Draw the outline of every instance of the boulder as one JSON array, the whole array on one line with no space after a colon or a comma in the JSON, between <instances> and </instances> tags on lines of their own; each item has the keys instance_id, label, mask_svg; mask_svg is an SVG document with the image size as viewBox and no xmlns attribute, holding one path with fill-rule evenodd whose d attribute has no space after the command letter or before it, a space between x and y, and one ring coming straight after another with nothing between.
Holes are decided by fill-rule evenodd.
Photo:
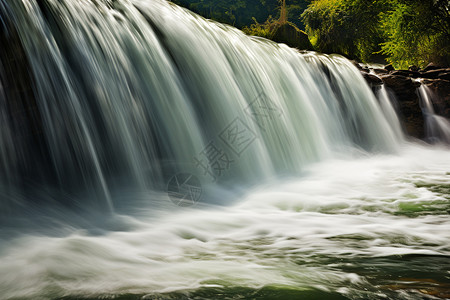
<instances>
[{"instance_id":1,"label":"boulder","mask_svg":"<svg viewBox=\"0 0 450 300\"><path fill-rule=\"evenodd\" d=\"M414 81L409 77L398 75L392 75L391 74L387 75L381 76L382 81L386 84L386 86L393 90L396 95L398 95L397 99L400 101L409 101L417 96L416 93L416 88L420 86L420 82Z\"/></svg>"},{"instance_id":2,"label":"boulder","mask_svg":"<svg viewBox=\"0 0 450 300\"><path fill-rule=\"evenodd\" d=\"M361 71L362 76L363 76L368 83L372 86L376 86L384 84L383 83L383 81L378 76L368 73L364 71Z\"/></svg>"}]
</instances>

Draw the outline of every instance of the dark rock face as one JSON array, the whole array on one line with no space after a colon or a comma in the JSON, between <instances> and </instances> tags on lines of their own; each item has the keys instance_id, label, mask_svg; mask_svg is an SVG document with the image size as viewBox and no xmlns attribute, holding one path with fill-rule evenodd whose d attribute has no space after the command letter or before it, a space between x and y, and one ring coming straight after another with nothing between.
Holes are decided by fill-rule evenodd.
<instances>
[{"instance_id":1,"label":"dark rock face","mask_svg":"<svg viewBox=\"0 0 450 300\"><path fill-rule=\"evenodd\" d=\"M408 70L394 70L390 64L383 69L372 69L373 73L377 74L381 82L394 93L398 101L398 111L400 119L408 135L421 139L425 138L424 120L421 107L417 88L418 89L422 83L429 87L435 96L433 99L434 109L437 114L450 119L450 68L443 68L432 63L422 70L412 65ZM372 78L377 76L364 72L360 69L362 75L371 86L380 82Z\"/></svg>"},{"instance_id":2,"label":"dark rock face","mask_svg":"<svg viewBox=\"0 0 450 300\"><path fill-rule=\"evenodd\" d=\"M416 95L416 90L420 85L420 83L408 77L400 75L394 75L389 74L381 76L382 82L386 84L386 86L393 90L396 95L399 101L407 101L413 99Z\"/></svg>"},{"instance_id":3,"label":"dark rock face","mask_svg":"<svg viewBox=\"0 0 450 300\"><path fill-rule=\"evenodd\" d=\"M419 67L418 67L414 65L410 66L409 66L408 70L414 72L418 72L419 71Z\"/></svg>"},{"instance_id":4,"label":"dark rock face","mask_svg":"<svg viewBox=\"0 0 450 300\"><path fill-rule=\"evenodd\" d=\"M450 81L450 71L446 72L448 73L442 73L438 75L438 79L440 79Z\"/></svg>"},{"instance_id":5,"label":"dark rock face","mask_svg":"<svg viewBox=\"0 0 450 300\"><path fill-rule=\"evenodd\" d=\"M393 75L389 74L380 77L387 87L394 92L398 101L399 117L407 133L412 136L422 139L425 137L424 125L424 121L417 92L417 88L421 85L419 82L413 80L409 77L398 75Z\"/></svg>"},{"instance_id":6,"label":"dark rock face","mask_svg":"<svg viewBox=\"0 0 450 300\"><path fill-rule=\"evenodd\" d=\"M291 47L297 48L300 50L313 50L312 44L310 42L306 33L300 30L290 23L286 23L276 28L273 34L272 40L279 43L284 43Z\"/></svg>"},{"instance_id":7,"label":"dark rock face","mask_svg":"<svg viewBox=\"0 0 450 300\"><path fill-rule=\"evenodd\" d=\"M450 73L450 69L434 69L436 70L432 70L424 72L421 73L421 77L424 78L432 79L436 79L441 76L449 75Z\"/></svg>"},{"instance_id":8,"label":"dark rock face","mask_svg":"<svg viewBox=\"0 0 450 300\"><path fill-rule=\"evenodd\" d=\"M385 70L390 71L394 71L395 70L393 66L390 64L389 64L385 66Z\"/></svg>"},{"instance_id":9,"label":"dark rock face","mask_svg":"<svg viewBox=\"0 0 450 300\"><path fill-rule=\"evenodd\" d=\"M436 113L449 119L450 119L450 81L441 79L434 80L424 80L423 83L430 88L434 95L433 102L434 108Z\"/></svg>"},{"instance_id":10,"label":"dark rock face","mask_svg":"<svg viewBox=\"0 0 450 300\"><path fill-rule=\"evenodd\" d=\"M433 63L431 63L427 65L423 70L423 71L427 71L439 69L441 68Z\"/></svg>"}]
</instances>

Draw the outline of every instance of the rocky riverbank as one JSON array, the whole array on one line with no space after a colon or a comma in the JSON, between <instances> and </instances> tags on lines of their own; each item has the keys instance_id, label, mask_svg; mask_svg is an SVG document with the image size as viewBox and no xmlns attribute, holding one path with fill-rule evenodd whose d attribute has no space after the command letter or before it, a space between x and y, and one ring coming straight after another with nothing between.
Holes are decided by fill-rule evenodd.
<instances>
[{"instance_id":1,"label":"rocky riverbank","mask_svg":"<svg viewBox=\"0 0 450 300\"><path fill-rule=\"evenodd\" d=\"M426 85L434 95L433 100L433 104L436 114L440 115L446 118L450 119L450 68L445 68L431 64L422 69L413 66L406 70L396 70L389 65L382 68L369 68L355 63L368 83L375 89L383 84L395 95L397 102L397 107L400 119L407 133L412 136L420 139L424 139L425 135L424 123L418 90L421 84Z\"/></svg>"}]
</instances>

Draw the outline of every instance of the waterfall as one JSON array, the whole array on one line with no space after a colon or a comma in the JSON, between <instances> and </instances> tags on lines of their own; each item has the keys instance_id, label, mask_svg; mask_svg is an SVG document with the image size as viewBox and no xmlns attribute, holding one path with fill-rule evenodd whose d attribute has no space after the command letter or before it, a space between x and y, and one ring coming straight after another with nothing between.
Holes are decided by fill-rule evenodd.
<instances>
[{"instance_id":1,"label":"waterfall","mask_svg":"<svg viewBox=\"0 0 450 300\"><path fill-rule=\"evenodd\" d=\"M382 109L357 69L343 57L305 53L259 38L247 36L237 29L204 19L184 9L163 0L0 0L0 23L3 38L9 42L1 48L19 45L27 64L26 71L31 91L18 98L22 104L31 102L37 107L26 117L31 126L18 125L11 113L13 95L6 86L0 85L0 112L1 116L0 179L2 186L30 193L45 187L73 194L81 191L94 192L94 205L114 209L110 191L121 184L142 189L164 189L170 177L179 172L195 174L203 181L213 184L250 183L280 175L298 174L306 164L322 160L355 147L369 151L394 151L402 137L398 122L385 100ZM15 52L2 58L2 84L14 70L5 68ZM4 202L15 202L20 196L10 194L2 196Z\"/></svg>"},{"instance_id":2,"label":"waterfall","mask_svg":"<svg viewBox=\"0 0 450 300\"><path fill-rule=\"evenodd\" d=\"M0 0L0 299L6 299L354 299L448 299L450 220L450 153L447 148L404 142L402 134L389 93L381 86L376 97L356 67L344 57L299 51L261 38L246 36L239 30L200 17L165 0ZM434 114L430 98L424 98L422 106L443 138L442 120Z\"/></svg>"},{"instance_id":3,"label":"waterfall","mask_svg":"<svg viewBox=\"0 0 450 300\"><path fill-rule=\"evenodd\" d=\"M401 129L401 125L395 108L396 101L395 95L391 92L389 92L383 83L375 93L385 116L389 123L392 124L392 128L395 132L396 136L401 137L404 135Z\"/></svg>"},{"instance_id":4,"label":"waterfall","mask_svg":"<svg viewBox=\"0 0 450 300\"><path fill-rule=\"evenodd\" d=\"M426 139L432 143L442 142L445 143L450 143L450 121L444 117L436 114L433 105L433 94L431 90L425 84L421 84L418 90L421 108L424 117L425 123L425 129Z\"/></svg>"}]
</instances>

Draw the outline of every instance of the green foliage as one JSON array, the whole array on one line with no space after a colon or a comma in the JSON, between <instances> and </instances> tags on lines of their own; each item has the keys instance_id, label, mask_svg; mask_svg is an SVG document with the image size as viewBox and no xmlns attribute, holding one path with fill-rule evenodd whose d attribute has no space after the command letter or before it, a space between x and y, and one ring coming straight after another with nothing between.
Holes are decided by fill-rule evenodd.
<instances>
[{"instance_id":1,"label":"green foliage","mask_svg":"<svg viewBox=\"0 0 450 300\"><path fill-rule=\"evenodd\" d=\"M274 36L273 35L274 31L278 24L278 20L273 18L274 17L270 16L269 17L265 22L261 24L257 22L258 21L254 18L253 17L254 23L247 27L247 26L243 27L242 29L246 34L251 35L258 36L270 39Z\"/></svg>"},{"instance_id":2,"label":"green foliage","mask_svg":"<svg viewBox=\"0 0 450 300\"><path fill-rule=\"evenodd\" d=\"M387 60L397 68L406 68L410 65L423 66L430 62L445 65L450 65L450 17L448 0L314 0L303 13L301 17L306 26L306 30L313 44L318 51L339 53L363 61L369 61L372 54L381 53L387 56Z\"/></svg>"},{"instance_id":3,"label":"green foliage","mask_svg":"<svg viewBox=\"0 0 450 300\"><path fill-rule=\"evenodd\" d=\"M388 55L388 61L392 63L396 68L406 68L410 65L424 66L430 62L432 62L442 65L450 65L450 16L449 12L448 1L437 1L429 0L415 1L399 0L394 3L389 11L381 13L381 26L385 34L386 41L382 44L382 50L384 54Z\"/></svg>"},{"instance_id":4,"label":"green foliage","mask_svg":"<svg viewBox=\"0 0 450 300\"><path fill-rule=\"evenodd\" d=\"M380 1L354 0L318 0L312 2L304 12L301 17L306 25L306 30L313 44L319 51L331 53L339 53L351 58L355 58L364 61L368 60L373 53L380 50L378 45L381 40L381 34L379 26L379 13L381 4Z\"/></svg>"},{"instance_id":5,"label":"green foliage","mask_svg":"<svg viewBox=\"0 0 450 300\"><path fill-rule=\"evenodd\" d=\"M288 23L288 11L285 0L278 0L280 3L279 9L280 11L280 15L279 19L275 19L270 15L265 22L261 24L253 17L254 23L249 26L244 26L242 29L246 34L251 35L258 36L270 39L272 39L274 35L276 29L280 26ZM295 24L290 23L295 27L296 29Z\"/></svg>"},{"instance_id":6,"label":"green foliage","mask_svg":"<svg viewBox=\"0 0 450 300\"><path fill-rule=\"evenodd\" d=\"M450 65L450 13L448 0L285 0L172 0L177 4L184 6L205 17L236 26L248 34L271 38L276 27L289 20L297 27L306 31L312 43L316 50L327 53L339 53L353 59L368 62L372 59L374 54L382 55L397 68L405 68L411 65L423 66L431 62L447 66Z\"/></svg>"}]
</instances>

